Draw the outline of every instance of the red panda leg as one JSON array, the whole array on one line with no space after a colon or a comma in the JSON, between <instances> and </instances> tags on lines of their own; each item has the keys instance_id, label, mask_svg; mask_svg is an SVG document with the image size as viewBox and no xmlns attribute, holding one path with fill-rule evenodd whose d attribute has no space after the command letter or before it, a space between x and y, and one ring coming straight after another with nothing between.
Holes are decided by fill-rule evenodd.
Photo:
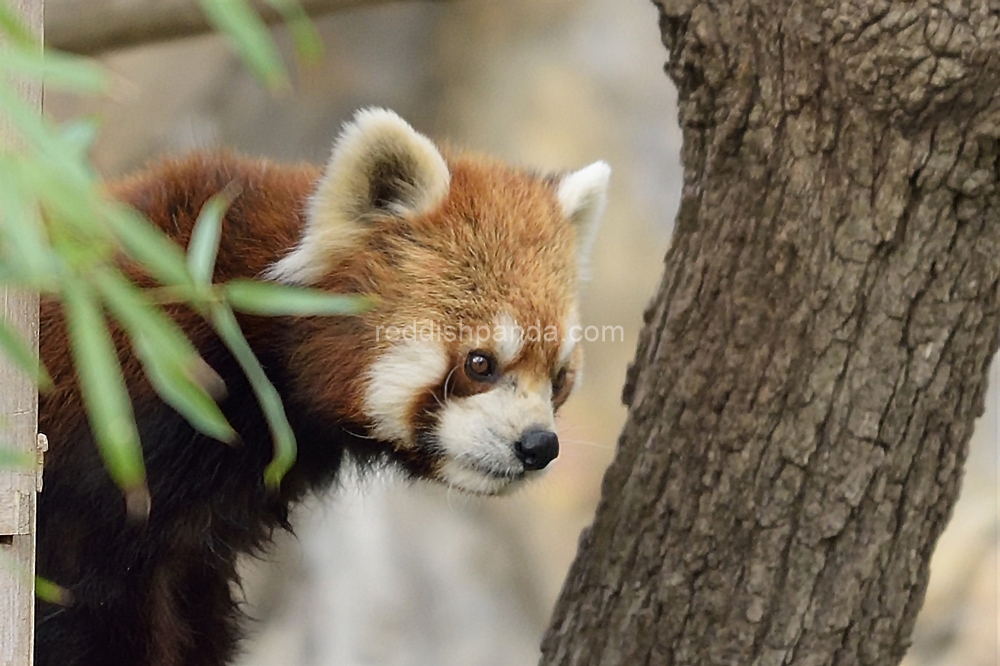
<instances>
[{"instance_id":1,"label":"red panda leg","mask_svg":"<svg viewBox=\"0 0 1000 666\"><path fill-rule=\"evenodd\" d=\"M173 554L160 562L152 576L147 600L148 666L222 666L230 661L234 654L238 636L238 611L232 596L230 581L235 579L230 563L206 562L202 552L199 557L190 554Z\"/></svg>"}]
</instances>

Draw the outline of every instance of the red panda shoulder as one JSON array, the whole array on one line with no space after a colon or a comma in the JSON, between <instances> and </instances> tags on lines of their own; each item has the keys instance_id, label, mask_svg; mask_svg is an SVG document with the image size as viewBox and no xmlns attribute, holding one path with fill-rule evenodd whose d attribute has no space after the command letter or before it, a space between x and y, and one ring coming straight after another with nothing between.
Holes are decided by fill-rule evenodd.
<instances>
[{"instance_id":1,"label":"red panda shoulder","mask_svg":"<svg viewBox=\"0 0 1000 666\"><path fill-rule=\"evenodd\" d=\"M319 170L311 164L283 165L263 159L243 157L230 152L198 152L183 157L161 160L127 178L110 184L109 191L116 198L136 208L180 246L186 248L201 210L211 197L229 188L234 197L223 221L223 232L218 256L216 280L256 276L296 242L305 223L306 205L319 176Z\"/></svg>"}]
</instances>

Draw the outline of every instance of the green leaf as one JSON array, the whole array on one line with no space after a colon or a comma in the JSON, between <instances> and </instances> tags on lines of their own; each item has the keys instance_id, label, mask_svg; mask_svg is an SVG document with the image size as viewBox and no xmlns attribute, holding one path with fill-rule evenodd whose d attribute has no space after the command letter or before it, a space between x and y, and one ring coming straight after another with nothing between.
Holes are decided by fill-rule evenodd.
<instances>
[{"instance_id":1,"label":"green leaf","mask_svg":"<svg viewBox=\"0 0 1000 666\"><path fill-rule=\"evenodd\" d=\"M330 294L319 290L276 283L239 279L228 282L224 287L224 293L227 300L235 309L252 314L267 315L312 316L347 315L355 315L371 309L373 302L371 298L362 296Z\"/></svg>"},{"instance_id":2,"label":"green leaf","mask_svg":"<svg viewBox=\"0 0 1000 666\"><path fill-rule=\"evenodd\" d=\"M116 209L108 220L117 237L125 247L130 256L143 266L158 282L167 285L190 285L192 282L182 250L160 229L149 222L136 211L123 206Z\"/></svg>"},{"instance_id":3,"label":"green leaf","mask_svg":"<svg viewBox=\"0 0 1000 666\"><path fill-rule=\"evenodd\" d=\"M0 85L0 107L13 127L19 133L26 143L41 152L45 162L34 160L26 161L26 164L44 164L47 168L59 170L65 178L89 183L88 171L58 139L58 133L53 130L50 123L37 112L37 108L21 99L9 85Z\"/></svg>"},{"instance_id":4,"label":"green leaf","mask_svg":"<svg viewBox=\"0 0 1000 666\"><path fill-rule=\"evenodd\" d=\"M151 383L158 394L200 432L224 442L233 442L236 434L209 393L209 387L224 391L221 380L201 358L175 322L146 298L145 294L130 283L119 273L104 270L96 278L97 285L110 310L126 329Z\"/></svg>"},{"instance_id":5,"label":"green leaf","mask_svg":"<svg viewBox=\"0 0 1000 666\"><path fill-rule=\"evenodd\" d=\"M299 57L306 62L316 62L322 57L323 49L322 40L315 25L310 19L298 0L266 0L264 1L282 15L294 42Z\"/></svg>"},{"instance_id":6,"label":"green leaf","mask_svg":"<svg viewBox=\"0 0 1000 666\"><path fill-rule=\"evenodd\" d=\"M22 281L38 285L50 284L57 273L58 259L50 248L37 212L30 203L31 189L23 181L21 172L13 155L0 153L0 239L3 243L0 258L7 268L12 269Z\"/></svg>"},{"instance_id":7,"label":"green leaf","mask_svg":"<svg viewBox=\"0 0 1000 666\"><path fill-rule=\"evenodd\" d=\"M52 380L41 364L39 359L26 343L4 320L0 317L0 351L15 365L27 374L40 389L47 390L52 387Z\"/></svg>"},{"instance_id":8,"label":"green leaf","mask_svg":"<svg viewBox=\"0 0 1000 666\"><path fill-rule=\"evenodd\" d=\"M68 606L72 604L73 600L71 592L55 583L44 578L35 576L35 594L38 599L50 603L63 606Z\"/></svg>"},{"instance_id":9,"label":"green leaf","mask_svg":"<svg viewBox=\"0 0 1000 666\"><path fill-rule=\"evenodd\" d=\"M35 456L30 453L5 447L0 447L0 469L11 469L30 470L34 468L36 464Z\"/></svg>"},{"instance_id":10,"label":"green leaf","mask_svg":"<svg viewBox=\"0 0 1000 666\"><path fill-rule=\"evenodd\" d=\"M221 234L223 217L236 195L234 187L230 184L221 192L210 198L204 205L195 224L188 247L187 260L189 272L197 285L206 286L211 285Z\"/></svg>"},{"instance_id":11,"label":"green leaf","mask_svg":"<svg viewBox=\"0 0 1000 666\"><path fill-rule=\"evenodd\" d=\"M28 142L41 152L38 158L26 158L21 155L7 155L7 172L16 176L17 186L25 191L24 196L40 200L46 212L46 219L53 234L52 243L56 245L62 258L83 266L103 258L113 249L111 230L135 260L153 276L166 284L191 284L183 253L161 230L155 228L134 211L100 193L93 172L79 154L79 148L60 139L58 134L31 109L12 96L6 86L0 86L0 109L7 111Z\"/></svg>"},{"instance_id":12,"label":"green leaf","mask_svg":"<svg viewBox=\"0 0 1000 666\"><path fill-rule=\"evenodd\" d=\"M0 154L0 169L10 181L6 187L18 189L22 197L31 200L30 213L39 202L43 207L44 230L48 232L48 240L43 244L48 252L48 242L54 247L60 261L52 260L42 270L53 273L67 263L81 267L110 256L114 248L107 222L121 206L112 202L97 191L97 183L89 169L77 158L73 156L71 147L60 145L57 158L49 159L49 153L36 157L16 154ZM40 234L43 227L40 223L20 225L18 233L37 228ZM47 124L37 129L44 135L43 141L56 140L48 135L51 129Z\"/></svg>"},{"instance_id":13,"label":"green leaf","mask_svg":"<svg viewBox=\"0 0 1000 666\"><path fill-rule=\"evenodd\" d=\"M294 434L289 423L279 394L269 379L245 338L233 312L227 305L216 303L211 306L210 318L215 329L238 362L246 375L263 410L272 434L275 452L274 458L265 470L264 477L268 487L277 488L285 474L291 467L296 457L296 444Z\"/></svg>"},{"instance_id":14,"label":"green leaf","mask_svg":"<svg viewBox=\"0 0 1000 666\"><path fill-rule=\"evenodd\" d=\"M140 442L129 395L126 389L115 347L110 336L99 302L88 284L81 281L67 280L63 285L62 296L73 356L85 404L98 447L111 477L125 492L130 514L141 518L141 513L148 510L148 491L145 485L145 472Z\"/></svg>"},{"instance_id":15,"label":"green leaf","mask_svg":"<svg viewBox=\"0 0 1000 666\"><path fill-rule=\"evenodd\" d=\"M100 121L95 117L73 119L63 124L60 129L59 138L73 153L77 159L86 160L87 154L93 145L100 128Z\"/></svg>"},{"instance_id":16,"label":"green leaf","mask_svg":"<svg viewBox=\"0 0 1000 666\"><path fill-rule=\"evenodd\" d=\"M236 438L236 433L226 420L218 405L201 385L194 381L191 374L182 366L163 357L156 346L151 343L149 337L140 336L133 338L133 344L143 364L147 376L159 395L189 422L195 428L206 435L222 442L233 443Z\"/></svg>"},{"instance_id":17,"label":"green leaf","mask_svg":"<svg viewBox=\"0 0 1000 666\"><path fill-rule=\"evenodd\" d=\"M43 82L46 88L59 88L81 93L95 93L109 90L112 79L105 69L92 60L47 49L44 54L34 43L26 46L9 48L4 53L4 57L0 61L0 71Z\"/></svg>"},{"instance_id":18,"label":"green leaf","mask_svg":"<svg viewBox=\"0 0 1000 666\"><path fill-rule=\"evenodd\" d=\"M0 2L0 32L4 33L9 38L21 44L32 43L41 51L41 46L36 38L24 23L19 13L9 7L6 2Z\"/></svg>"},{"instance_id":19,"label":"green leaf","mask_svg":"<svg viewBox=\"0 0 1000 666\"><path fill-rule=\"evenodd\" d=\"M270 89L281 89L288 87L288 80L275 45L264 23L256 12L246 2L229 0L200 0L203 10L211 23L226 35L253 73Z\"/></svg>"},{"instance_id":20,"label":"green leaf","mask_svg":"<svg viewBox=\"0 0 1000 666\"><path fill-rule=\"evenodd\" d=\"M46 209L80 227L89 229L100 227L94 221L96 207L102 203L102 198L96 191L97 182L88 166L80 159L76 146L69 144L60 138L60 132L47 124L36 129L43 136L39 140L42 144L55 143L55 147L49 146L57 157L50 160L50 152L42 151L42 155L11 155L12 168L18 175L21 186L29 193L42 202Z\"/></svg>"}]
</instances>

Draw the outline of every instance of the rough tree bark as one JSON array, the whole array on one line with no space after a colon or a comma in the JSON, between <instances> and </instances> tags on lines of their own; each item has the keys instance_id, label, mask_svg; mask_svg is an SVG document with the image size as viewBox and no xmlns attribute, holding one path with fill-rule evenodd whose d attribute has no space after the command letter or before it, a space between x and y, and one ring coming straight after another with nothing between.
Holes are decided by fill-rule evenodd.
<instances>
[{"instance_id":1,"label":"rough tree bark","mask_svg":"<svg viewBox=\"0 0 1000 666\"><path fill-rule=\"evenodd\" d=\"M544 665L807 664L896 665L904 655L927 582L929 557L955 503L974 419L982 412L987 370L998 343L1000 112L1000 5L994 0L712 0L657 0L669 74L679 89L685 175L683 198L661 288L651 304L623 396L630 409L615 461L607 473L595 522L585 533L543 646Z\"/></svg>"}]
</instances>

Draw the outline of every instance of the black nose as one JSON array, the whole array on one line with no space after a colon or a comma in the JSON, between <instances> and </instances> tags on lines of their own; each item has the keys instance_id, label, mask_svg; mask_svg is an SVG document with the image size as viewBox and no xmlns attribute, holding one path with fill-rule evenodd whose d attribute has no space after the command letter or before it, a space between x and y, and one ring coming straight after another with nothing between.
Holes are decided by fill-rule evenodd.
<instances>
[{"instance_id":1,"label":"black nose","mask_svg":"<svg viewBox=\"0 0 1000 666\"><path fill-rule=\"evenodd\" d=\"M523 433L522 438L515 443L515 453L518 459L523 463L525 470L539 470L544 468L559 455L559 443L556 433L546 430L530 430Z\"/></svg>"}]
</instances>

